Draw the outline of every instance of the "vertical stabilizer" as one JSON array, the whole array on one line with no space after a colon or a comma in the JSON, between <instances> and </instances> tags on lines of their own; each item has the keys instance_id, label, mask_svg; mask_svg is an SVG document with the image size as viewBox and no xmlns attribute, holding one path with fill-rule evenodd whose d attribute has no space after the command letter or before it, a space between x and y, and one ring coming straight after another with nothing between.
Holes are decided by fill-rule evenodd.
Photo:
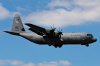
<instances>
[{"instance_id":1,"label":"vertical stabilizer","mask_svg":"<svg viewBox=\"0 0 100 66\"><path fill-rule=\"evenodd\" d=\"M25 30L20 17L18 14L15 14L13 22L12 31L12 32L19 33L26 31Z\"/></svg>"}]
</instances>

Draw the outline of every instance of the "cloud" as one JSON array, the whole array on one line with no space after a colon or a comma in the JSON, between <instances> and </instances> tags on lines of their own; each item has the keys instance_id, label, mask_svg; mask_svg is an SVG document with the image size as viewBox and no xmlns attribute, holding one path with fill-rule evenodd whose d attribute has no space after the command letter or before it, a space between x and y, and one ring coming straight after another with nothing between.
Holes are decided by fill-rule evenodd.
<instances>
[{"instance_id":1,"label":"cloud","mask_svg":"<svg viewBox=\"0 0 100 66\"><path fill-rule=\"evenodd\" d=\"M99 5L100 0L75 0L75 3L80 6L85 8L89 8L100 7L100 3Z\"/></svg>"},{"instance_id":2,"label":"cloud","mask_svg":"<svg viewBox=\"0 0 100 66\"><path fill-rule=\"evenodd\" d=\"M71 7L72 7L73 3L72 0L53 0L47 5L51 8L59 7L66 8L67 8L67 9Z\"/></svg>"},{"instance_id":3,"label":"cloud","mask_svg":"<svg viewBox=\"0 0 100 66\"><path fill-rule=\"evenodd\" d=\"M25 22L32 22L34 24L39 24L49 26L54 24L56 28L57 27L64 27L74 25L78 25L89 22L93 22L100 21L100 0L53 0L47 5L49 9L50 10L45 10L43 11L30 13L29 15L25 17Z\"/></svg>"},{"instance_id":4,"label":"cloud","mask_svg":"<svg viewBox=\"0 0 100 66\"><path fill-rule=\"evenodd\" d=\"M21 14L21 13L17 11L13 12L12 12L5 7L0 3L0 20L4 20L10 17L12 17L16 14Z\"/></svg>"},{"instance_id":5,"label":"cloud","mask_svg":"<svg viewBox=\"0 0 100 66\"><path fill-rule=\"evenodd\" d=\"M71 66L71 63L70 62L65 60L61 61L56 61L46 62L36 63L38 64L30 62L27 63L22 61L14 60L0 60L0 66L9 66L7 65L12 66Z\"/></svg>"},{"instance_id":6,"label":"cloud","mask_svg":"<svg viewBox=\"0 0 100 66\"><path fill-rule=\"evenodd\" d=\"M6 19L10 14L10 13L6 8L1 5L3 4L0 4L0 20Z\"/></svg>"}]
</instances>

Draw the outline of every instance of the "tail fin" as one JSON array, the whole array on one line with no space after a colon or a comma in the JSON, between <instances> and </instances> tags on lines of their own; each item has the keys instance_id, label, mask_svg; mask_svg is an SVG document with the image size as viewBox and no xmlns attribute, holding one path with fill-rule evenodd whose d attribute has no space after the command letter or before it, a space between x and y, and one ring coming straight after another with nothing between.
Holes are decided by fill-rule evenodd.
<instances>
[{"instance_id":1,"label":"tail fin","mask_svg":"<svg viewBox=\"0 0 100 66\"><path fill-rule=\"evenodd\" d=\"M25 31L25 30L20 17L17 13L14 17L12 29L11 31L4 31L4 32L14 35L19 35L19 33L21 33Z\"/></svg>"},{"instance_id":2,"label":"tail fin","mask_svg":"<svg viewBox=\"0 0 100 66\"><path fill-rule=\"evenodd\" d=\"M26 31L25 30L20 17L17 13L14 17L12 29L12 32L19 33Z\"/></svg>"}]
</instances>

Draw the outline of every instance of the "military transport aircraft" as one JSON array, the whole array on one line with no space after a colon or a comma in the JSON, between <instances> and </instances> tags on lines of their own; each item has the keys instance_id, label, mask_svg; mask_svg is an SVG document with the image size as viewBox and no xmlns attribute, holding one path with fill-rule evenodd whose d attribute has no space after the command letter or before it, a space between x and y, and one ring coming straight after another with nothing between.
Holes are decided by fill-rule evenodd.
<instances>
[{"instance_id":1,"label":"military transport aircraft","mask_svg":"<svg viewBox=\"0 0 100 66\"><path fill-rule=\"evenodd\" d=\"M40 45L45 45L54 46L55 48L59 47L59 48L63 46L61 45L66 45L70 44L74 45L78 44L87 46L88 48L89 44L90 44L97 41L97 39L93 37L93 35L89 33L63 33L60 31L55 31L56 28L48 29L46 29L42 27L32 24L28 23L24 24L26 25L30 28L28 29L32 32L25 32L25 30L20 17L17 13L14 17L12 29L11 31L4 31L4 32L14 35L20 36L30 41Z\"/></svg>"}]
</instances>

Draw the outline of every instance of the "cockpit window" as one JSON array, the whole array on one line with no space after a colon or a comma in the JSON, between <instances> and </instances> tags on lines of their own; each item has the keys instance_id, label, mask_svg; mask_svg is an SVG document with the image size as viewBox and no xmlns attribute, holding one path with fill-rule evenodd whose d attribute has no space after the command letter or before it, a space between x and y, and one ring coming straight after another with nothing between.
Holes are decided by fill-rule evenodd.
<instances>
[{"instance_id":1,"label":"cockpit window","mask_svg":"<svg viewBox=\"0 0 100 66\"><path fill-rule=\"evenodd\" d=\"M92 37L94 36L91 34L87 34L87 36Z\"/></svg>"}]
</instances>

